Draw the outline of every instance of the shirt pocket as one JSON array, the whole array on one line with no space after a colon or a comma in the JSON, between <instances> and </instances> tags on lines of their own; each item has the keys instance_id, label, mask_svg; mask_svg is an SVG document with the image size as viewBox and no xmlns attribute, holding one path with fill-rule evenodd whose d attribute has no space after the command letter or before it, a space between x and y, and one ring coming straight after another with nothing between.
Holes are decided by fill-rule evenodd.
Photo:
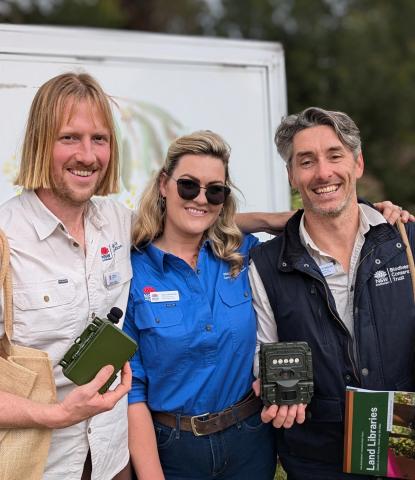
<instances>
[{"instance_id":1,"label":"shirt pocket","mask_svg":"<svg viewBox=\"0 0 415 480\"><path fill-rule=\"evenodd\" d=\"M178 372L187 360L189 349L189 334L186 330L184 323L182 308L176 303L155 303L145 302L136 305L135 312L135 323L140 332L139 343L143 364L146 370L155 372L158 376L168 373Z\"/></svg>"},{"instance_id":2,"label":"shirt pocket","mask_svg":"<svg viewBox=\"0 0 415 480\"><path fill-rule=\"evenodd\" d=\"M218 286L218 291L221 302L221 314L222 318L227 320L228 326L231 330L232 334L233 346L235 353L241 352L243 354L250 350L255 348L256 334L256 318L252 303L252 295L249 286L236 280L234 284Z\"/></svg>"},{"instance_id":3,"label":"shirt pocket","mask_svg":"<svg viewBox=\"0 0 415 480\"><path fill-rule=\"evenodd\" d=\"M39 349L48 351L52 359L59 361L68 345L68 341L74 339L77 322L74 303L76 291L73 281L69 279L62 280L54 279L47 281L14 285L13 300L14 307L13 336L19 343Z\"/></svg>"}]
</instances>

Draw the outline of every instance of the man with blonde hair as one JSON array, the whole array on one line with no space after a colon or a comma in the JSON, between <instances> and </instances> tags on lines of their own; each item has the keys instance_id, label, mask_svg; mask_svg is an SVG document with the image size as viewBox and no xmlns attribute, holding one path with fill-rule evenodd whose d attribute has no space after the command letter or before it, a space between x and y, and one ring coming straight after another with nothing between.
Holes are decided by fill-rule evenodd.
<instances>
[{"instance_id":1,"label":"man with blonde hair","mask_svg":"<svg viewBox=\"0 0 415 480\"><path fill-rule=\"evenodd\" d=\"M98 392L112 374L112 366L104 367L90 383L78 388L63 375L59 362L74 340L96 316L104 318L113 305L125 310L131 276L130 255L131 212L118 203L108 199L91 199L93 195L107 195L118 190L118 153L114 126L108 98L95 80L87 74L67 73L53 78L40 87L32 103L24 140L20 170L15 183L24 187L22 194L0 206L0 228L5 231L10 245L14 296L14 342L46 351L52 362L58 398L56 404L42 404L0 391L0 428L53 428L52 442L43 479L48 480L113 480L126 480L130 478L129 456L127 442L127 394L131 385L131 373L128 363L123 369L121 377L110 390L102 395ZM0 329L3 330L3 317L0 309Z\"/></svg>"}]
</instances>

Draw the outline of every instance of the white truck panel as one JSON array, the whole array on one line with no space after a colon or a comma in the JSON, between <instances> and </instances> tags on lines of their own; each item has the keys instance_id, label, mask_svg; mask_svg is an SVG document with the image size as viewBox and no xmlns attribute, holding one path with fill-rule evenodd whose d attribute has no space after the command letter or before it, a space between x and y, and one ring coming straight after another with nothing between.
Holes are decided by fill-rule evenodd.
<instances>
[{"instance_id":1,"label":"white truck panel","mask_svg":"<svg viewBox=\"0 0 415 480\"><path fill-rule=\"evenodd\" d=\"M243 193L244 197L240 196L240 211L270 211L289 209L289 188L284 164L277 154L273 141L273 135L282 116L286 114L286 93L283 49L278 43L160 35L108 30L6 25L0 25L0 203L15 193L12 182L17 169L24 129L29 107L38 87L52 76L68 71L86 71L96 77L117 103L114 112L119 131L122 165L122 188L119 199L133 208L148 177L161 163L170 142L174 137L199 129L210 129L222 135L232 146L231 171L233 180Z\"/></svg>"}]
</instances>

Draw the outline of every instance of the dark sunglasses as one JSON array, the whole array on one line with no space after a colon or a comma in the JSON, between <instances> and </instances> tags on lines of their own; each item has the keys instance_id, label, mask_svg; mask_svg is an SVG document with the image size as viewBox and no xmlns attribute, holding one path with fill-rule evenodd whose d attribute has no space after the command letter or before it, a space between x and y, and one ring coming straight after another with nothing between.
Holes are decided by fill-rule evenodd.
<instances>
[{"instance_id":1,"label":"dark sunglasses","mask_svg":"<svg viewBox=\"0 0 415 480\"><path fill-rule=\"evenodd\" d=\"M224 185L216 184L209 185L206 187L202 187L197 181L190 179L184 178L176 179L171 176L171 177L177 184L177 188L178 194L182 199L187 200L192 200L196 198L199 194L201 189L204 189L207 201L211 204L216 205L223 204L228 196L231 192L230 188Z\"/></svg>"}]
</instances>

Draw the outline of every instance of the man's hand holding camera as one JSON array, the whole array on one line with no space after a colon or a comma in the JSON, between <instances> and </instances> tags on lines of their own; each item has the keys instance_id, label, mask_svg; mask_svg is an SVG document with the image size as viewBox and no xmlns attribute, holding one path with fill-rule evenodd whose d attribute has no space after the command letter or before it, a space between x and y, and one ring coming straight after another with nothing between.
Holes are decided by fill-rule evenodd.
<instances>
[{"instance_id":1,"label":"man's hand holding camera","mask_svg":"<svg viewBox=\"0 0 415 480\"><path fill-rule=\"evenodd\" d=\"M271 422L275 428L290 428L295 422L300 424L305 421L305 411L307 405L303 404L285 405L276 405L275 404L268 406L264 406L260 416L264 424ZM254 381L252 386L255 393L258 397L260 394L260 380L258 379Z\"/></svg>"}]
</instances>

